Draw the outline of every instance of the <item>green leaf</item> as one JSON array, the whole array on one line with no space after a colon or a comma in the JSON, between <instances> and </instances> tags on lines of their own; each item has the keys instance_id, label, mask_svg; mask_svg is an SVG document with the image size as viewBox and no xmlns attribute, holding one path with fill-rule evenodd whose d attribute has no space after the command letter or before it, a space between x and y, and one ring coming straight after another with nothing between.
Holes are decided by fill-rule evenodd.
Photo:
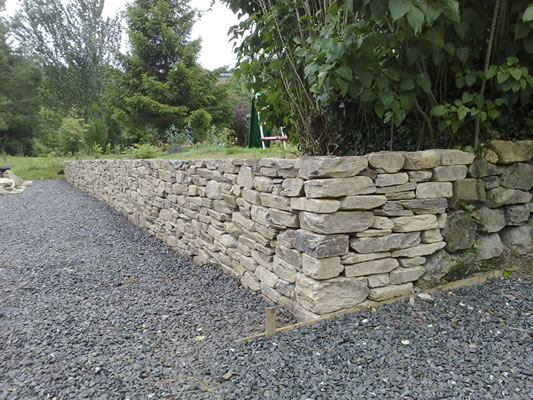
<instances>
[{"instance_id":1,"label":"green leaf","mask_svg":"<svg viewBox=\"0 0 533 400\"><path fill-rule=\"evenodd\" d=\"M328 74L328 71L323 71L318 74L318 88L320 89L322 86Z\"/></svg>"},{"instance_id":2,"label":"green leaf","mask_svg":"<svg viewBox=\"0 0 533 400\"><path fill-rule=\"evenodd\" d=\"M383 118L384 112L384 106L383 104L378 102L379 103L375 103L374 109L376 113L379 117L379 118Z\"/></svg>"},{"instance_id":3,"label":"green leaf","mask_svg":"<svg viewBox=\"0 0 533 400\"><path fill-rule=\"evenodd\" d=\"M492 79L496 74L497 74L498 70L497 66L493 65L488 68L485 78L488 80Z\"/></svg>"},{"instance_id":4,"label":"green leaf","mask_svg":"<svg viewBox=\"0 0 533 400\"><path fill-rule=\"evenodd\" d=\"M345 96L348 91L350 84L350 82L343 79L344 78L338 77L337 77L336 81L338 85L341 90L341 95L344 96Z\"/></svg>"},{"instance_id":5,"label":"green leaf","mask_svg":"<svg viewBox=\"0 0 533 400\"><path fill-rule=\"evenodd\" d=\"M533 4L530 4L525 11L522 17L522 19L524 22L528 22L533 20Z\"/></svg>"},{"instance_id":6,"label":"green leaf","mask_svg":"<svg viewBox=\"0 0 533 400\"><path fill-rule=\"evenodd\" d=\"M477 78L476 75L473 74L469 74L465 76L465 81L468 86L472 86L475 82Z\"/></svg>"},{"instance_id":7,"label":"green leaf","mask_svg":"<svg viewBox=\"0 0 533 400\"><path fill-rule=\"evenodd\" d=\"M509 73L506 71L499 70L497 74L497 82L500 84L504 83L509 77Z\"/></svg>"},{"instance_id":8,"label":"green leaf","mask_svg":"<svg viewBox=\"0 0 533 400\"><path fill-rule=\"evenodd\" d=\"M404 93L400 94L400 102L401 108L408 111L411 110L414 105L416 98L413 94L407 94Z\"/></svg>"},{"instance_id":9,"label":"green leaf","mask_svg":"<svg viewBox=\"0 0 533 400\"><path fill-rule=\"evenodd\" d=\"M389 9L391 13L393 20L397 20L402 17L409 12L412 6L412 0L389 0Z\"/></svg>"},{"instance_id":10,"label":"green leaf","mask_svg":"<svg viewBox=\"0 0 533 400\"><path fill-rule=\"evenodd\" d=\"M415 88L415 83L413 79L409 76L403 76L401 82L400 87L401 91L409 91Z\"/></svg>"},{"instance_id":11,"label":"green leaf","mask_svg":"<svg viewBox=\"0 0 533 400\"><path fill-rule=\"evenodd\" d=\"M521 69L517 68L509 68L509 73L515 80L519 80L522 76L522 72Z\"/></svg>"},{"instance_id":12,"label":"green leaf","mask_svg":"<svg viewBox=\"0 0 533 400\"><path fill-rule=\"evenodd\" d=\"M441 117L445 115L446 114L446 110L445 106L441 105L436 105L438 106L433 107L431 111L431 115L437 117Z\"/></svg>"},{"instance_id":13,"label":"green leaf","mask_svg":"<svg viewBox=\"0 0 533 400\"><path fill-rule=\"evenodd\" d=\"M339 9L339 7L336 1L329 6L327 13L331 16L335 16L337 13Z\"/></svg>"},{"instance_id":14,"label":"green leaf","mask_svg":"<svg viewBox=\"0 0 533 400\"><path fill-rule=\"evenodd\" d=\"M352 79L352 69L346 66L340 66L336 71L337 74L341 77L347 81L351 81Z\"/></svg>"},{"instance_id":15,"label":"green leaf","mask_svg":"<svg viewBox=\"0 0 533 400\"><path fill-rule=\"evenodd\" d=\"M517 24L514 29L515 37L516 40L523 39L521 38L527 37L527 36L529 32L529 26L525 24Z\"/></svg>"},{"instance_id":16,"label":"green leaf","mask_svg":"<svg viewBox=\"0 0 533 400\"><path fill-rule=\"evenodd\" d=\"M426 93L430 93L431 91L431 82L429 77L426 73L422 73L422 74L417 75L415 79L420 88Z\"/></svg>"},{"instance_id":17,"label":"green leaf","mask_svg":"<svg viewBox=\"0 0 533 400\"><path fill-rule=\"evenodd\" d=\"M501 98L496 98L494 102L497 106L500 106L506 103L505 99Z\"/></svg>"},{"instance_id":18,"label":"green leaf","mask_svg":"<svg viewBox=\"0 0 533 400\"><path fill-rule=\"evenodd\" d=\"M409 24L413 29L415 33L415 35L419 33L421 31L424 20L424 15L422 11L418 8L414 6L413 6L407 14L407 19L409 23Z\"/></svg>"},{"instance_id":19,"label":"green leaf","mask_svg":"<svg viewBox=\"0 0 533 400\"><path fill-rule=\"evenodd\" d=\"M485 112L481 112L480 118L482 122L485 122L487 118L487 113Z\"/></svg>"},{"instance_id":20,"label":"green leaf","mask_svg":"<svg viewBox=\"0 0 533 400\"><path fill-rule=\"evenodd\" d=\"M458 89L462 89L465 85L465 80L463 76L458 74L456 76L456 85Z\"/></svg>"},{"instance_id":21,"label":"green leaf","mask_svg":"<svg viewBox=\"0 0 533 400\"><path fill-rule=\"evenodd\" d=\"M442 30L435 27L431 28L433 29L428 30L425 34L426 39L432 43L438 48L441 49L443 48L445 43L444 40L444 35Z\"/></svg>"},{"instance_id":22,"label":"green leaf","mask_svg":"<svg viewBox=\"0 0 533 400\"><path fill-rule=\"evenodd\" d=\"M474 95L468 92L464 92L462 95L462 100L464 104L468 103L472 101L474 97Z\"/></svg>"},{"instance_id":23,"label":"green leaf","mask_svg":"<svg viewBox=\"0 0 533 400\"><path fill-rule=\"evenodd\" d=\"M496 110L497 109L493 109L488 111L488 115L493 119L496 119L500 117L501 115L500 111Z\"/></svg>"},{"instance_id":24,"label":"green leaf","mask_svg":"<svg viewBox=\"0 0 533 400\"><path fill-rule=\"evenodd\" d=\"M512 272L506 269L505 268L502 272L502 277L510 277L512 276Z\"/></svg>"},{"instance_id":25,"label":"green leaf","mask_svg":"<svg viewBox=\"0 0 533 400\"><path fill-rule=\"evenodd\" d=\"M421 54L421 52L419 48L417 47L410 47L408 48L407 49L407 56L409 65L411 65L415 63L420 58Z\"/></svg>"},{"instance_id":26,"label":"green leaf","mask_svg":"<svg viewBox=\"0 0 533 400\"><path fill-rule=\"evenodd\" d=\"M451 19L455 22L459 22L460 21L459 2L456 0L448 0L449 15Z\"/></svg>"},{"instance_id":27,"label":"green leaf","mask_svg":"<svg viewBox=\"0 0 533 400\"><path fill-rule=\"evenodd\" d=\"M463 48L458 48L456 54L460 61L464 63L465 62L467 61L469 54L469 48L465 47L461 47Z\"/></svg>"},{"instance_id":28,"label":"green leaf","mask_svg":"<svg viewBox=\"0 0 533 400\"><path fill-rule=\"evenodd\" d=\"M392 103L394 99L393 93L389 91L383 91L379 93L379 97L385 107L389 107Z\"/></svg>"},{"instance_id":29,"label":"green leaf","mask_svg":"<svg viewBox=\"0 0 533 400\"><path fill-rule=\"evenodd\" d=\"M464 120L464 119L469 111L470 110L466 107L462 106L460 107L459 108L457 114L460 121Z\"/></svg>"}]
</instances>

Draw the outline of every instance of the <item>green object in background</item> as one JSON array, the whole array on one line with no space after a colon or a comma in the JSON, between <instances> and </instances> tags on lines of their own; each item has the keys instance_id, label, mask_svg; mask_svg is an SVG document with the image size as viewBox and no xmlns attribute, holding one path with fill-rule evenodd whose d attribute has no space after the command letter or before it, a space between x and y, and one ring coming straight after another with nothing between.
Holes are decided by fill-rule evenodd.
<instances>
[{"instance_id":1,"label":"green object in background","mask_svg":"<svg viewBox=\"0 0 533 400\"><path fill-rule=\"evenodd\" d=\"M252 100L251 109L251 116L249 129L248 140L248 148L262 148L260 129L259 124L259 119L254 100ZM268 136L268 131L264 125L263 127L263 132L265 136ZM271 142L265 142L265 147L269 147Z\"/></svg>"}]
</instances>

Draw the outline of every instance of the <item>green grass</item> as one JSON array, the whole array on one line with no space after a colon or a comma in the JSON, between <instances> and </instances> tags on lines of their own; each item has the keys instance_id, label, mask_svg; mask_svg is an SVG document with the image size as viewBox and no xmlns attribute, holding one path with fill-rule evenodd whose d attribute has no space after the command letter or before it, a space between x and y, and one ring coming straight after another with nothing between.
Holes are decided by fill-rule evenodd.
<instances>
[{"instance_id":1,"label":"green grass","mask_svg":"<svg viewBox=\"0 0 533 400\"><path fill-rule=\"evenodd\" d=\"M210 146L202 145L203 146L194 147L182 152L171 154L164 153L160 158L169 159L208 159L231 158L243 158L247 159L254 158L293 158L299 156L300 153L296 146L288 145L286 150L280 145L273 145L269 148L266 149L256 148L251 149L246 147L233 146L225 148L224 147L209 145Z\"/></svg>"},{"instance_id":2,"label":"green grass","mask_svg":"<svg viewBox=\"0 0 533 400\"><path fill-rule=\"evenodd\" d=\"M218 146L200 146L192 148L182 152L172 154L162 153L156 158L179 160L196 159L241 158L249 159L252 158L293 158L301 155L295 146L288 145L285 151L281 145L274 145L270 148L264 149L251 149L243 147L234 146L226 148ZM63 179L63 162L68 161L77 160L73 157L33 157L7 156L7 162L0 157L0 165L10 165L14 174L28 180L43 179ZM127 158L127 155L104 155L99 158ZM91 159L90 155L83 158L86 159Z\"/></svg>"},{"instance_id":3,"label":"green grass","mask_svg":"<svg viewBox=\"0 0 533 400\"><path fill-rule=\"evenodd\" d=\"M43 179L59 179L64 176L59 174L63 169L63 161L68 159L66 158L52 157L30 157L8 156L6 161L2 158L0 158L0 165L8 165L12 166L12 172L16 175L28 180ZM67 160L73 159L72 157Z\"/></svg>"}]
</instances>

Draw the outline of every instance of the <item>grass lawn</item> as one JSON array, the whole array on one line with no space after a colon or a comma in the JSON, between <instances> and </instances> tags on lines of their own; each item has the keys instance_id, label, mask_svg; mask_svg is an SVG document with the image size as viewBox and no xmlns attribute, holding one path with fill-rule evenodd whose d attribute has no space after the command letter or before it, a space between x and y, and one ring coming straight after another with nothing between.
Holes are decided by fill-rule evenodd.
<instances>
[{"instance_id":1,"label":"grass lawn","mask_svg":"<svg viewBox=\"0 0 533 400\"><path fill-rule=\"evenodd\" d=\"M230 158L263 158L267 157L282 158L293 158L299 155L297 148L289 145L286 151L280 146L273 146L264 150L262 149L249 149L245 147L234 146L226 148L218 146L199 146L175 154L162 153L156 158L185 160L186 159L207 159ZM59 179L63 178L63 162L68 161L77 160L73 157L33 157L7 156L7 162L0 157L0 165L10 165L14 174L23 178L31 180L40 179ZM127 158L132 156L124 155L104 155L99 158ZM88 156L83 159L92 159Z\"/></svg>"}]
</instances>

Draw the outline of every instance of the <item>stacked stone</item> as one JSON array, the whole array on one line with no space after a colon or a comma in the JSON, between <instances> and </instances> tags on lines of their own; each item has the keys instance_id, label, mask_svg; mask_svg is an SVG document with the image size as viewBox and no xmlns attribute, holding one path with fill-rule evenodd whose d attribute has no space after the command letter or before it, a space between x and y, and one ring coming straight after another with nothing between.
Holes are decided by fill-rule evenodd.
<instances>
[{"instance_id":1,"label":"stacked stone","mask_svg":"<svg viewBox=\"0 0 533 400\"><path fill-rule=\"evenodd\" d=\"M381 152L359 157L305 157L300 159L220 160L169 161L165 160L98 160L65 163L65 174L69 181L108 203L183 255L191 256L197 264L215 264L239 278L243 285L292 310L298 318L305 319L412 293L414 284L433 282L436 269L442 279L443 256L471 241L463 231L464 226L473 227L473 238L483 250L496 232L517 239L513 229L531 229L531 157L509 165L494 165L481 160L473 163L474 155L456 150L429 150L418 152ZM462 209L469 201L478 205L475 211ZM477 221L483 228L476 240ZM482 257L494 257L497 253L494 249ZM448 214L449 204L456 210Z\"/></svg>"},{"instance_id":2,"label":"stacked stone","mask_svg":"<svg viewBox=\"0 0 533 400\"><path fill-rule=\"evenodd\" d=\"M455 184L452 206L456 211L452 211L449 216L450 220L455 222L449 228L450 234L446 234L448 245L446 249L451 253L472 248L477 243L477 260L487 260L499 256L503 253L505 245L521 254L533 253L533 203L531 202L533 194L533 141L518 141L514 142L494 141L489 144L490 160L484 159L476 160L469 166L467 178ZM460 210L468 207L468 212ZM460 235L460 240L456 237Z\"/></svg>"}]
</instances>

